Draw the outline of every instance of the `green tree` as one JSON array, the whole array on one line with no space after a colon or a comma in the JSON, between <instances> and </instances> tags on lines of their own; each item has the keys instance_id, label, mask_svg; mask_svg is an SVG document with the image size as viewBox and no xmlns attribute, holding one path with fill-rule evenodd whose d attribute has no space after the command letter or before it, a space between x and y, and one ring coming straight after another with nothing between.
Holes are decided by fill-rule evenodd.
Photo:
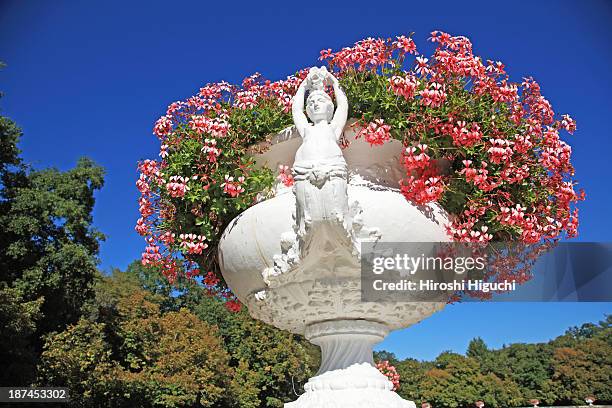
<instances>
[{"instance_id":1,"label":"green tree","mask_svg":"<svg viewBox=\"0 0 612 408\"><path fill-rule=\"evenodd\" d=\"M226 380L226 385L213 394L220 398L215 404L226 407L254 408L265 407L281 407L286 402L297 399L294 390L300 393L301 386L313 373L319 359L318 350L302 338L269 326L250 317L246 311L235 313L226 309L222 300L210 297L201 285L186 282L170 286L157 270L132 264L125 273L116 269L110 277L98 277L95 297L87 303L84 313L88 320L82 319L77 326L71 328L69 347L65 345L67 333L62 332L47 340L47 348L43 356L40 384L50 381L69 384L80 397L79 403L86 407L104 403L105 399L111 401L108 406L123 406L127 404L149 406L154 403L160 406L172 406L169 395L184 395L181 405L192 406L187 380L178 375L171 378L165 376L152 380L151 373L164 369L164 364L188 359L176 350L173 354L170 339L161 350L162 340L153 328L161 325L160 320L184 314L197 319L189 324L209 328L198 331L213 330L225 359L215 365L227 370L214 375ZM98 344L97 360L104 361L102 357L108 351L110 367L105 371L92 373L91 368L70 370L59 363L71 360L73 365L86 364L87 358L77 351L85 348L88 343ZM172 338L185 336L187 324L175 324ZM214 351L217 347L194 344L189 346L183 344L181 350L192 349ZM92 334L81 333L87 328L88 322L92 322L95 338L103 338L102 343L90 340ZM172 371L190 373L198 365L192 362ZM152 381L163 392L154 400L150 399L155 393L146 386ZM67 355L67 350L75 350L76 355ZM88 377L97 377L94 383L88 382ZM70 378L63 377L65 372L73 373Z\"/></svg>"},{"instance_id":2,"label":"green tree","mask_svg":"<svg viewBox=\"0 0 612 408\"><path fill-rule=\"evenodd\" d=\"M29 322L22 327L19 342L24 348L17 352L12 338L1 336L0 366L5 367L0 374L0 385L26 385L35 377L30 364L26 362L25 350L36 358L43 343L39 340L45 333L60 329L78 320L83 303L93 295L92 287L95 276L99 241L104 237L92 227L92 212L94 204L94 192L103 186L103 170L88 159L80 159L76 167L63 173L56 169L34 170L22 161L17 145L22 134L16 124L8 118L0 117L0 289L5 297L10 297L13 307L2 307L0 320L11 320L11 313L18 313L17 320Z\"/></svg>"},{"instance_id":3,"label":"green tree","mask_svg":"<svg viewBox=\"0 0 612 408\"><path fill-rule=\"evenodd\" d=\"M584 398L591 395L595 395L601 403L612 403L612 346L604 340L599 338L589 338L571 347L560 347L555 350L552 362L553 371L551 382L551 386L560 403L570 405L584 403Z\"/></svg>"},{"instance_id":4,"label":"green tree","mask_svg":"<svg viewBox=\"0 0 612 408\"><path fill-rule=\"evenodd\" d=\"M318 347L314 346L301 337L275 328L253 319L245 309L237 313L227 310L222 300L211 296L203 286L191 281L180 280L170 285L159 269L154 267L144 267L138 262L131 263L125 273L117 273L116 277L119 281L127 279L154 294L162 310L178 310L185 307L193 312L202 320L217 327L225 348L230 356L230 365L236 372L235 380L240 390L234 396L240 407L246 408L265 407L282 407L285 402L295 400L303 385L316 370L320 359Z\"/></svg>"},{"instance_id":5,"label":"green tree","mask_svg":"<svg viewBox=\"0 0 612 408\"><path fill-rule=\"evenodd\" d=\"M104 310L97 314L99 321L93 321L83 318L63 332L53 334L47 337L39 369L38 383L43 384L69 387L73 397L72 406L87 407L220 407L237 406L234 395L240 392L233 378L234 370L229 367L229 357L215 328L202 321L186 309L163 313L158 304L150 300L151 294L129 284L121 290L111 278L103 278L97 290L106 294L98 294L97 299L105 299L100 306Z\"/></svg>"},{"instance_id":6,"label":"green tree","mask_svg":"<svg viewBox=\"0 0 612 408\"><path fill-rule=\"evenodd\" d=\"M543 403L552 404L557 398L555 394L550 391L549 380L552 374L551 367L551 362L553 347L547 344L513 344L490 353L482 362L482 372L487 373L492 373L500 378L511 381L517 384L521 394L525 400L536 398Z\"/></svg>"},{"instance_id":7,"label":"green tree","mask_svg":"<svg viewBox=\"0 0 612 408\"><path fill-rule=\"evenodd\" d=\"M522 400L518 388L514 382L501 379L492 373L483 374L476 359L449 352L444 352L434 361L435 367L427 371L421 384L423 388L422 399L431 403L437 407L473 407L476 400L483 400L489 407L499 407L518 406Z\"/></svg>"},{"instance_id":8,"label":"green tree","mask_svg":"<svg viewBox=\"0 0 612 408\"><path fill-rule=\"evenodd\" d=\"M484 340L479 337L476 337L470 341L466 354L469 357L471 357L481 361L488 356L489 350Z\"/></svg>"},{"instance_id":9,"label":"green tree","mask_svg":"<svg viewBox=\"0 0 612 408\"><path fill-rule=\"evenodd\" d=\"M425 372L433 367L433 364L429 362L420 362L411 358L409 358L398 362L395 366L397 371L400 376L400 387L397 393L403 398L417 402L427 402L423 398L423 389L421 385L425 378Z\"/></svg>"},{"instance_id":10,"label":"green tree","mask_svg":"<svg viewBox=\"0 0 612 408\"><path fill-rule=\"evenodd\" d=\"M0 282L0 338L0 365L2 369L1 380L3 384L24 384L28 382L35 369L37 358L37 354L33 344L30 340L36 329L36 323L40 316L40 309L42 298L32 301L24 301L19 292L15 289L8 286L5 282Z\"/></svg>"},{"instance_id":11,"label":"green tree","mask_svg":"<svg viewBox=\"0 0 612 408\"><path fill-rule=\"evenodd\" d=\"M399 361L397 357L394 353L383 350L379 351L374 351L373 356L375 362L386 361L388 361L390 364L395 366Z\"/></svg>"},{"instance_id":12,"label":"green tree","mask_svg":"<svg viewBox=\"0 0 612 408\"><path fill-rule=\"evenodd\" d=\"M230 354L230 365L239 368L243 379L237 378L243 388L256 387L257 393L249 392L249 399L243 394L240 406L246 408L269 407L282 407L284 403L295 400L303 385L309 377L313 375L319 363L320 356L319 350L301 337L275 328L250 317L245 309L237 313L228 311L220 300L204 296L194 311L200 318L218 327L226 348Z\"/></svg>"}]
</instances>

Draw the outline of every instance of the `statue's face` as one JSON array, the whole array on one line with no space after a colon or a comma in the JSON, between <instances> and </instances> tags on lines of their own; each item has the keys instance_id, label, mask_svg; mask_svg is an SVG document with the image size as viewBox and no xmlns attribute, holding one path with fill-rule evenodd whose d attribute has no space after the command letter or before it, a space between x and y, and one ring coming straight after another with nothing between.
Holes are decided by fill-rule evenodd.
<instances>
[{"instance_id":1,"label":"statue's face","mask_svg":"<svg viewBox=\"0 0 612 408\"><path fill-rule=\"evenodd\" d=\"M314 93L308 97L306 107L306 112L310 120L316 123L322 120L331 121L333 115L334 107L333 103L327 95L322 93Z\"/></svg>"}]
</instances>

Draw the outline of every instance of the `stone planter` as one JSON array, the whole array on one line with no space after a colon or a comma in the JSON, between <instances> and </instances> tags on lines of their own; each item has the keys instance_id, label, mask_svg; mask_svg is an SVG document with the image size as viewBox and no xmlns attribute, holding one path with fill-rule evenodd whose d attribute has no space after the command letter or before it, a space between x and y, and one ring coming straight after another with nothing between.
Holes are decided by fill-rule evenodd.
<instances>
[{"instance_id":1,"label":"stone planter","mask_svg":"<svg viewBox=\"0 0 612 408\"><path fill-rule=\"evenodd\" d=\"M400 194L398 182L405 174L399 160L403 148L400 142L393 140L381 146L372 147L362 139L354 139L355 129L347 126L343 135L352 143L343 152L348 168L348 212L342 220L323 219L313 223L305 239L296 247L296 203L295 188L278 187L275 196L250 208L233 220L224 233L219 246L219 257L222 272L229 286L246 306L253 317L282 329L302 335L322 348L322 362L318 374L305 385L305 393L296 401L286 407L407 407L415 405L392 392L392 383L373 366L372 347L391 331L413 325L444 307L445 302L422 302L408 298L403 302L361 302L359 245L364 242L443 242L449 240L444 228L449 218L438 205L416 206L410 203ZM266 152L254 154L258 164L276 169L279 164L291 166L302 140L293 127L273 136L263 147ZM312 199L324 202L326 197L322 188L322 195Z\"/></svg>"}]
</instances>

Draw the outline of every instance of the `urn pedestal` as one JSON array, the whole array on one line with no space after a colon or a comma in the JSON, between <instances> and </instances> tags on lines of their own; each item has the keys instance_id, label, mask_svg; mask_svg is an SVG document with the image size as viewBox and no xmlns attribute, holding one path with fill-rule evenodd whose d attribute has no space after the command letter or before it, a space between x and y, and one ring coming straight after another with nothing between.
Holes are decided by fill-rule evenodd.
<instances>
[{"instance_id":1,"label":"urn pedestal","mask_svg":"<svg viewBox=\"0 0 612 408\"><path fill-rule=\"evenodd\" d=\"M414 407L414 403L402 399L392 390L393 384L373 366L372 348L391 331L413 325L444 307L445 302L423 302L408 297L402 302L363 302L361 298L361 282L360 247L363 242L443 242L449 240L444 228L448 220L447 214L437 205L414 206L400 194L398 182L404 175L400 161L403 145L393 140L381 146L371 146L362 139L354 139L354 130L347 126L344 136L352 142L343 152L348 166L347 211L341 218L315 219L310 223L307 233L301 234L296 227L296 197L292 188L279 186L274 197L258 203L233 220L224 233L219 245L219 256L222 273L231 289L246 306L253 317L282 329L305 336L309 341L321 347L322 359L320 370L304 387L305 392L296 401L284 405L291 408L313 407ZM291 166L301 140L293 127L271 137L264 153L254 155L258 164L275 169L281 164ZM318 198L325 205L325 195Z\"/></svg>"}]
</instances>

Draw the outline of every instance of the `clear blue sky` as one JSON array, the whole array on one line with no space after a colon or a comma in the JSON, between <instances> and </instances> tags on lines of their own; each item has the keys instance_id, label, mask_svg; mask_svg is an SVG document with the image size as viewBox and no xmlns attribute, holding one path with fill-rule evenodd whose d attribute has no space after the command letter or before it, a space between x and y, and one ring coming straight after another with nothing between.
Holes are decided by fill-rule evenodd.
<instances>
[{"instance_id":1,"label":"clear blue sky","mask_svg":"<svg viewBox=\"0 0 612 408\"><path fill-rule=\"evenodd\" d=\"M97 2L57 1L0 1L0 59L9 65L0 74L0 88L6 95L0 102L0 113L16 120L26 132L20 145L27 160L39 167L71 168L80 156L87 155L106 168L106 186L97 196L94 224L109 237L101 252L101 268L124 267L139 256L144 244L132 227L137 218L136 161L157 156L157 141L151 133L153 123L170 102L190 96L204 83L223 80L236 83L257 70L272 79L283 78L301 67L315 65L321 48L338 49L366 36L393 36L414 31L417 44L423 50L430 31L438 29L470 37L479 56L504 62L514 81L531 74L541 85L544 93L558 113L569 113L578 121L578 131L567 140L573 147L577 177L587 194L587 201L581 204L581 241L611 241L612 221L610 216L612 140L609 121L612 116L610 67L612 63L612 4L611 0L495 2L488 1L384 2L295 2L269 3L206 2L112 1ZM518 341L540 341L552 338L571 325L597 320L612 312L612 304L522 304L518 303L472 304L456 305L412 328L393 334L382 346L404 357L430 358L447 349L463 352L471 336L481 336L492 346Z\"/></svg>"}]
</instances>

